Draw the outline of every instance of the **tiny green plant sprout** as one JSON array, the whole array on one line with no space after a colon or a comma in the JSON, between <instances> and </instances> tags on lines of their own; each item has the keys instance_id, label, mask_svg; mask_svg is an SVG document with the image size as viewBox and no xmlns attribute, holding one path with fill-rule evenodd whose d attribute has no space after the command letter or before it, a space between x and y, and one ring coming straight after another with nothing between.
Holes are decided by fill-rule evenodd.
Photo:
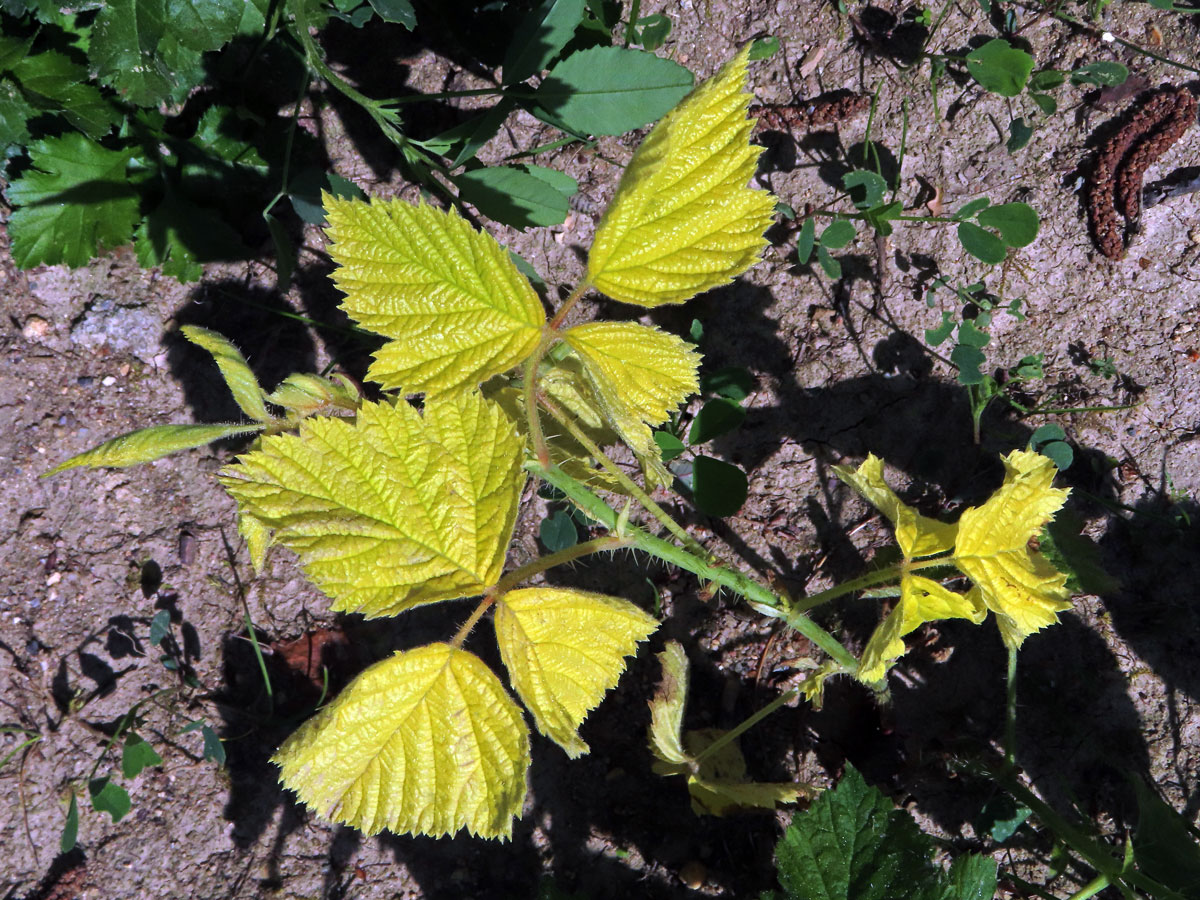
<instances>
[{"instance_id":1,"label":"tiny green plant sprout","mask_svg":"<svg viewBox=\"0 0 1200 900\"><path fill-rule=\"evenodd\" d=\"M321 815L365 831L507 838L524 802L531 744L524 713L499 677L463 643L489 612L508 681L538 730L573 758L589 750L578 731L659 621L623 598L536 583L545 570L592 554L629 547L685 570L803 633L825 654L801 689L816 702L829 676L854 676L881 690L887 670L904 652L903 636L924 621L961 616L977 622L993 611L1012 650L1068 605L1064 577L1027 546L1067 496L1051 486L1053 463L1025 449L1006 457L1007 480L992 498L951 525L916 514L885 485L877 458L838 474L884 512L895 526L903 562L799 601L718 560L649 496L672 481L659 431L700 387L695 345L660 329L629 321L593 321L566 327L566 314L591 292L647 309L688 300L745 272L762 252L776 200L749 185L761 149L750 144L748 46L662 118L637 149L596 231L584 278L550 316L506 250L455 212L426 205L324 197L336 281L350 317L385 338L366 375L384 391L384 400L366 401L347 380L296 374L269 395L260 388L241 354L224 337L190 328L184 336L211 352L249 423L161 426L121 436L57 467L130 465L233 434L259 434L253 447L219 474L239 508L239 529L257 568L273 543L291 550L336 611L380 618L441 601L475 597L475 607L447 640L400 651L369 668L287 740L275 756L284 784ZM699 736L681 731L687 665L678 650L668 650L664 688L655 700L653 744L664 774L686 774L699 809L710 812L783 802L807 791L803 785L756 785L748 781L735 742L740 733L780 704L777 700L731 731ZM530 473L608 534L579 543L556 541L557 550L510 572L503 567L519 504ZM860 660L804 613L818 604L888 582L899 582L899 600ZM741 413L722 407L687 436L693 446L738 420ZM644 477L640 485L602 449L620 442L632 450ZM944 587L938 577L971 580L965 594ZM618 498L620 512L596 491Z\"/></svg>"}]
</instances>

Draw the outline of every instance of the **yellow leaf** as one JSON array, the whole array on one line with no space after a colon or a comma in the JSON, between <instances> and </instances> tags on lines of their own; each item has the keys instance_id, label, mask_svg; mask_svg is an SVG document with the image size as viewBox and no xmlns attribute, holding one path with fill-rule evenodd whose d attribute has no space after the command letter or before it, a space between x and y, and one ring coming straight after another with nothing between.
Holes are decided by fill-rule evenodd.
<instances>
[{"instance_id":1,"label":"yellow leaf","mask_svg":"<svg viewBox=\"0 0 1200 900\"><path fill-rule=\"evenodd\" d=\"M221 439L259 432L265 427L261 424L232 424L186 424L151 426L115 437L66 460L47 472L46 477L79 466L98 468L105 467L120 468L156 460L173 453L202 446Z\"/></svg>"},{"instance_id":2,"label":"yellow leaf","mask_svg":"<svg viewBox=\"0 0 1200 900\"><path fill-rule=\"evenodd\" d=\"M684 302L702 291L725 284L752 266L766 243L763 233L770 223L775 200L768 192L748 188L761 148L750 144L752 124L746 116L750 98L746 85L749 45L665 116L649 133L626 169L615 196L597 228L588 263L588 282L615 300L647 306Z\"/></svg>"},{"instance_id":3,"label":"yellow leaf","mask_svg":"<svg viewBox=\"0 0 1200 900\"><path fill-rule=\"evenodd\" d=\"M906 559L921 558L952 550L958 526L923 516L903 503L883 478L882 460L871 453L856 471L847 466L834 466L833 470L839 478L853 488L888 518L893 525L898 543Z\"/></svg>"},{"instance_id":4,"label":"yellow leaf","mask_svg":"<svg viewBox=\"0 0 1200 900\"><path fill-rule=\"evenodd\" d=\"M182 326L180 331L188 341L208 351L213 357L239 408L250 418L260 422L271 422L274 417L268 412L264 402L264 394L256 378L243 355L232 343L218 333L196 326Z\"/></svg>"},{"instance_id":5,"label":"yellow leaf","mask_svg":"<svg viewBox=\"0 0 1200 900\"><path fill-rule=\"evenodd\" d=\"M1065 574L1059 572L1040 554L1028 546L1061 507L1070 491L1051 487L1057 469L1051 459L1029 451L1014 451L1004 458L1006 476L1002 487L980 507L969 509L960 517L954 562L975 584L982 602L995 613L1006 645L1018 648L1028 635L1057 622L1057 613L1071 608Z\"/></svg>"},{"instance_id":6,"label":"yellow leaf","mask_svg":"<svg viewBox=\"0 0 1200 900\"><path fill-rule=\"evenodd\" d=\"M507 592L496 604L495 627L499 649L513 686L533 715L539 731L560 745L572 759L588 751L588 746L577 733L586 716L616 684L625 668L625 658L635 653L639 642L644 641L659 625L658 621L632 604L618 598L583 591L538 587Z\"/></svg>"},{"instance_id":7,"label":"yellow leaf","mask_svg":"<svg viewBox=\"0 0 1200 900\"><path fill-rule=\"evenodd\" d=\"M654 764L654 771L660 774L675 774L687 771L690 759L682 744L682 727L689 683L689 667L684 649L678 642L672 641L667 643L663 652L656 654L662 669L662 679L650 704L651 722L648 734L650 751L662 762Z\"/></svg>"},{"instance_id":8,"label":"yellow leaf","mask_svg":"<svg viewBox=\"0 0 1200 900\"><path fill-rule=\"evenodd\" d=\"M221 481L239 504L240 514L275 532L274 539L297 553L307 576L333 599L332 610L358 612L370 617L397 614L416 605L480 593L499 579L525 475L522 469L523 443L502 411L476 392L427 402L423 416L407 403L363 403L356 422L318 416L301 422L299 434L267 437L260 448L221 472Z\"/></svg>"},{"instance_id":9,"label":"yellow leaf","mask_svg":"<svg viewBox=\"0 0 1200 900\"><path fill-rule=\"evenodd\" d=\"M385 388L432 396L471 389L486 379L516 366L536 348L545 318L539 298L503 248L490 235L475 230L457 212L397 201L341 200L325 194L336 286L347 294L341 307L364 328L393 339L377 351L367 375Z\"/></svg>"},{"instance_id":10,"label":"yellow leaf","mask_svg":"<svg viewBox=\"0 0 1200 900\"><path fill-rule=\"evenodd\" d=\"M513 817L520 814L526 790L525 774L529 764L529 736L519 709L490 669L473 654L439 643L397 653L363 672L332 702L294 733L274 756L284 785L321 816L371 834L384 830L435 836L453 834L463 828L481 837L510 837Z\"/></svg>"},{"instance_id":11,"label":"yellow leaf","mask_svg":"<svg viewBox=\"0 0 1200 900\"><path fill-rule=\"evenodd\" d=\"M660 451L654 441L650 427L665 422L673 411L698 389L697 370L701 355L680 338L656 328L629 322L594 322L568 329L562 337L578 355L597 402L608 421L639 458L651 484L667 484L671 478L662 464Z\"/></svg>"}]
</instances>

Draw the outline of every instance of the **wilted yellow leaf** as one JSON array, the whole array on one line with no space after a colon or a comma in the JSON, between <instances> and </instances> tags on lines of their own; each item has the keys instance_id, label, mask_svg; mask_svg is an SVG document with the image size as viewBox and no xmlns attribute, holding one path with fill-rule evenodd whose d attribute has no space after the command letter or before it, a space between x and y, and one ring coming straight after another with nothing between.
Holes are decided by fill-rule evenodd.
<instances>
[{"instance_id":1,"label":"wilted yellow leaf","mask_svg":"<svg viewBox=\"0 0 1200 900\"><path fill-rule=\"evenodd\" d=\"M471 389L486 379L516 366L535 349L546 317L538 297L504 249L488 234L475 230L455 210L441 211L423 203L415 206L399 201L341 200L325 194L335 284L347 295L341 307L363 327L392 339L377 352L367 375L385 388L432 396Z\"/></svg>"},{"instance_id":2,"label":"wilted yellow leaf","mask_svg":"<svg viewBox=\"0 0 1200 900\"><path fill-rule=\"evenodd\" d=\"M221 472L221 481L239 504L240 514L275 532L275 540L297 553L308 577L333 599L333 610L359 612L369 617L396 614L416 605L480 593L499 579L525 476L521 468L523 444L501 409L475 392L428 402L423 416L407 403L363 403L356 422L320 417L303 420L298 434L267 437L259 449Z\"/></svg>"},{"instance_id":3,"label":"wilted yellow leaf","mask_svg":"<svg viewBox=\"0 0 1200 900\"><path fill-rule=\"evenodd\" d=\"M705 290L727 283L752 265L767 242L762 235L770 223L775 200L768 192L747 187L762 149L750 143L752 124L746 117L750 96L746 90L749 45L666 115L649 133L626 169L615 196L597 228L588 263L588 282L613 299L645 306L680 303Z\"/></svg>"},{"instance_id":4,"label":"wilted yellow leaf","mask_svg":"<svg viewBox=\"0 0 1200 900\"><path fill-rule=\"evenodd\" d=\"M967 509L960 518L955 551L955 563L976 585L979 597L996 615L1002 636L1009 647L1019 647L1028 635L1057 622L1057 613L1071 608L1065 574L1058 572L1043 555L1030 549L1029 544L1064 503L1070 491L1051 487L1057 468L1049 458L1029 451L1014 451L1004 458L1006 476L1002 487L980 507Z\"/></svg>"},{"instance_id":5,"label":"wilted yellow leaf","mask_svg":"<svg viewBox=\"0 0 1200 900\"><path fill-rule=\"evenodd\" d=\"M510 591L496 602L495 629L501 655L517 694L533 714L539 731L560 745L572 759L589 750L577 731L591 709L597 706L625 669L625 660L659 625L658 621L629 602L615 597L574 590L540 587Z\"/></svg>"},{"instance_id":6,"label":"wilted yellow leaf","mask_svg":"<svg viewBox=\"0 0 1200 900\"><path fill-rule=\"evenodd\" d=\"M639 458L650 482L657 484L670 483L670 475L662 464L660 451L654 441L650 427L665 422L673 411L698 390L699 353L683 339L659 329L630 322L595 322L574 327L564 332L563 339L578 355L604 416Z\"/></svg>"},{"instance_id":7,"label":"wilted yellow leaf","mask_svg":"<svg viewBox=\"0 0 1200 900\"><path fill-rule=\"evenodd\" d=\"M373 834L383 830L436 836L455 833L463 828L481 837L510 837L513 817L520 814L526 790L525 774L529 764L529 736L519 709L490 669L473 654L440 643L400 652L364 671L331 703L294 733L275 755L283 783L321 816Z\"/></svg>"}]
</instances>

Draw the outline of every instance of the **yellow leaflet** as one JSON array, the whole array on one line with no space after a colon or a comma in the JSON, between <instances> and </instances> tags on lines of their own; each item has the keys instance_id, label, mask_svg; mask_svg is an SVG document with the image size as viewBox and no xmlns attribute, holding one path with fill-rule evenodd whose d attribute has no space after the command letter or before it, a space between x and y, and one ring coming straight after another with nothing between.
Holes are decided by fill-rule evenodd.
<instances>
[{"instance_id":1,"label":"yellow leaflet","mask_svg":"<svg viewBox=\"0 0 1200 900\"><path fill-rule=\"evenodd\" d=\"M662 678L654 697L650 702L651 720L648 737L650 750L665 765L655 764L654 770L660 774L674 774L686 771L689 758L682 744L682 726L689 684L689 670L685 650L678 642L670 641L657 657L662 668Z\"/></svg>"},{"instance_id":2,"label":"yellow leaflet","mask_svg":"<svg viewBox=\"0 0 1200 900\"><path fill-rule=\"evenodd\" d=\"M903 503L883 478L882 460L871 453L856 471L847 466L834 466L833 469L840 479L852 487L890 520L893 525L898 543L906 559L921 558L952 550L958 525L945 523L922 515Z\"/></svg>"},{"instance_id":3,"label":"yellow leaflet","mask_svg":"<svg viewBox=\"0 0 1200 900\"><path fill-rule=\"evenodd\" d=\"M529 764L529 736L520 711L494 674L473 654L439 643L397 653L363 672L333 701L287 740L272 759L281 769L281 781L320 815L371 834L384 830L437 836L454 833L463 828L481 837L511 837L512 818L520 814L526 790L525 773Z\"/></svg>"},{"instance_id":4,"label":"yellow leaflet","mask_svg":"<svg viewBox=\"0 0 1200 900\"><path fill-rule=\"evenodd\" d=\"M533 714L539 731L560 745L572 759L588 751L588 746L577 733L588 712L597 706L625 669L625 660L659 625L658 621L627 601L599 594L567 589L531 588L508 592L496 603L495 630L500 651L514 689Z\"/></svg>"},{"instance_id":5,"label":"yellow leaflet","mask_svg":"<svg viewBox=\"0 0 1200 900\"><path fill-rule=\"evenodd\" d=\"M661 463L661 455L649 427L665 422L673 411L698 389L697 371L701 356L686 341L657 328L629 322L594 322L568 329L562 337L577 353L591 387L605 417L637 455L646 471L647 479L654 484L668 484L671 478Z\"/></svg>"},{"instance_id":6,"label":"yellow leaflet","mask_svg":"<svg viewBox=\"0 0 1200 900\"><path fill-rule=\"evenodd\" d=\"M260 450L244 456L221 472L221 482L238 502L241 516L257 520L254 526L242 525L242 533L253 537L258 529L273 529L275 540L297 553L307 576L333 599L333 610L359 612L369 617L397 614L416 605L479 593L499 579L525 475L521 468L523 443L500 408L474 393L427 402L423 416L407 403L363 403L356 422L322 417L303 420L298 434L266 437Z\"/></svg>"},{"instance_id":7,"label":"yellow leaflet","mask_svg":"<svg viewBox=\"0 0 1200 900\"><path fill-rule=\"evenodd\" d=\"M364 328L393 339L376 352L367 376L386 388L433 396L466 390L517 365L535 349L545 320L543 308L527 279L518 271L505 250L489 235L475 230L456 212L397 201L343 200L324 195L331 242L329 253L338 267L332 275L337 287L347 294L341 307Z\"/></svg>"},{"instance_id":8,"label":"yellow leaflet","mask_svg":"<svg viewBox=\"0 0 1200 900\"><path fill-rule=\"evenodd\" d=\"M955 553L956 565L977 585L979 598L995 613L1006 645L1017 648L1028 635L1057 622L1057 613L1071 607L1065 575L1057 571L1041 554L1029 549L1029 544L1062 506L1070 491L1051 487L1057 470L1050 458L1028 451L1014 451L1004 458L1006 476L1002 487L981 506L967 510L960 518Z\"/></svg>"},{"instance_id":9,"label":"yellow leaflet","mask_svg":"<svg viewBox=\"0 0 1200 900\"><path fill-rule=\"evenodd\" d=\"M231 424L187 424L152 426L118 436L66 460L47 472L46 477L79 466L98 468L103 467L120 468L156 460L173 453L202 446L221 439L259 432L265 427L261 424Z\"/></svg>"},{"instance_id":10,"label":"yellow leaflet","mask_svg":"<svg viewBox=\"0 0 1200 900\"><path fill-rule=\"evenodd\" d=\"M626 169L615 196L599 224L588 259L588 282L616 300L648 306L683 302L701 292L726 283L752 266L766 243L763 234L770 223L775 200L768 192L749 188L761 147L750 145L751 123L746 116L750 96L746 90L749 45L665 116L649 133Z\"/></svg>"},{"instance_id":11,"label":"yellow leaflet","mask_svg":"<svg viewBox=\"0 0 1200 900\"><path fill-rule=\"evenodd\" d=\"M271 422L274 417L268 412L264 402L264 393L243 355L233 344L218 333L196 326L182 326L180 331L188 341L208 351L213 357L239 408L250 418L260 422Z\"/></svg>"}]
</instances>

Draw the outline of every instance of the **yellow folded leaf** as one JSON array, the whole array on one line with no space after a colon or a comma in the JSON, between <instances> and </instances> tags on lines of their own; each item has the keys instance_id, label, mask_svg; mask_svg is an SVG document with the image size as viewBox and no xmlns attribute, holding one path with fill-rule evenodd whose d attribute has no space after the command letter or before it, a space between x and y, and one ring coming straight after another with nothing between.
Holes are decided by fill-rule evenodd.
<instances>
[{"instance_id":1,"label":"yellow folded leaf","mask_svg":"<svg viewBox=\"0 0 1200 900\"><path fill-rule=\"evenodd\" d=\"M383 831L441 836L466 828L472 835L510 838L513 817L520 814L526 791L525 774L529 764L529 736L519 709L490 669L473 654L439 643L397 653L363 672L331 703L294 733L272 758L281 767L281 781L319 815L372 834Z\"/></svg>"},{"instance_id":2,"label":"yellow folded leaf","mask_svg":"<svg viewBox=\"0 0 1200 900\"><path fill-rule=\"evenodd\" d=\"M841 480L853 488L888 518L893 525L898 543L906 559L913 559L931 556L951 550L954 546L958 526L923 516L902 502L883 478L883 461L871 453L856 471L847 466L834 466L833 470Z\"/></svg>"},{"instance_id":3,"label":"yellow folded leaf","mask_svg":"<svg viewBox=\"0 0 1200 900\"><path fill-rule=\"evenodd\" d=\"M188 341L208 351L213 357L239 408L252 419L259 422L271 422L274 417L268 412L264 400L264 394L256 377L239 349L219 333L197 326L182 326L180 331Z\"/></svg>"},{"instance_id":4,"label":"yellow folded leaf","mask_svg":"<svg viewBox=\"0 0 1200 900\"><path fill-rule=\"evenodd\" d=\"M377 352L366 375L386 388L432 396L468 390L492 376L515 367L531 353L538 343L546 316L537 295L506 252L490 235L476 230L454 210L442 211L422 203L416 206L398 200L362 202L326 196L325 202L336 286L347 294L341 307L363 327L392 339Z\"/></svg>"},{"instance_id":5,"label":"yellow folded leaf","mask_svg":"<svg viewBox=\"0 0 1200 900\"><path fill-rule=\"evenodd\" d=\"M364 613L368 617L397 614L416 605L480 593L499 579L525 475L522 469L523 443L500 408L474 393L427 402L423 416L407 403L364 403L355 422L323 417L304 419L297 434L266 437L260 450L244 456L221 472L221 481L238 503L241 517L256 520L255 526L242 525L243 535L270 528L275 540L297 553L308 577L333 599L333 610Z\"/></svg>"},{"instance_id":6,"label":"yellow folded leaf","mask_svg":"<svg viewBox=\"0 0 1200 900\"><path fill-rule=\"evenodd\" d=\"M629 322L594 322L568 329L563 335L564 340L577 353L588 381L606 419L636 454L652 484L666 484L671 481L649 427L663 423L686 399L697 391L700 354L680 338L656 328Z\"/></svg>"},{"instance_id":7,"label":"yellow folded leaf","mask_svg":"<svg viewBox=\"0 0 1200 900\"><path fill-rule=\"evenodd\" d=\"M960 517L954 562L976 585L980 599L996 614L1002 636L1009 647L1019 647L1028 635L1057 622L1057 613L1071 607L1066 575L1057 571L1043 555L1030 549L1029 544L1064 503L1070 491L1051 487L1057 468L1049 458L1029 451L1014 451L1004 458L1006 476L1002 487L980 507L969 509Z\"/></svg>"},{"instance_id":8,"label":"yellow folded leaf","mask_svg":"<svg viewBox=\"0 0 1200 900\"><path fill-rule=\"evenodd\" d=\"M560 745L572 759L588 751L588 747L577 732L587 715L617 682L625 667L625 660L659 625L658 621L632 604L615 597L574 590L540 587L510 591L496 602L495 629L501 656L513 685L524 704L532 712L539 731Z\"/></svg>"},{"instance_id":9,"label":"yellow folded leaf","mask_svg":"<svg viewBox=\"0 0 1200 900\"><path fill-rule=\"evenodd\" d=\"M650 702L651 722L648 734L650 751L661 761L654 764L654 771L660 774L675 774L687 771L689 756L682 745L682 727L688 692L690 672L684 648L677 642L671 640L657 656L662 669L662 678L654 696Z\"/></svg>"},{"instance_id":10,"label":"yellow folded leaf","mask_svg":"<svg viewBox=\"0 0 1200 900\"><path fill-rule=\"evenodd\" d=\"M597 228L588 263L588 282L616 300L648 306L683 302L701 292L726 283L752 266L766 243L763 233L770 223L775 200L768 192L747 187L762 149L750 143L752 124L746 116L750 97L746 89L749 44L714 76L699 86L651 130L626 169L615 196Z\"/></svg>"}]
</instances>

